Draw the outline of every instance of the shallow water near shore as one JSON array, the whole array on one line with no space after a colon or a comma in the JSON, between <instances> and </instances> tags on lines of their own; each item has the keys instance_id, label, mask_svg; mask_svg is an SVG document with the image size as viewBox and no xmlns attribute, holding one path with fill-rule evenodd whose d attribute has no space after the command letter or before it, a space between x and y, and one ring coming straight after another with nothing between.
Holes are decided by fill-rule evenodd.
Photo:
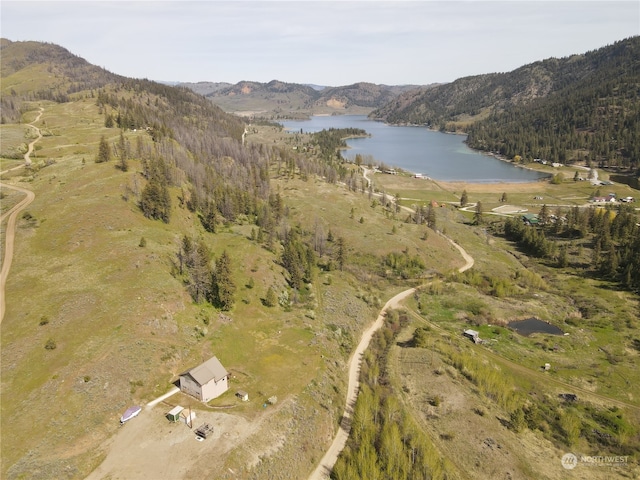
<instances>
[{"instance_id":1,"label":"shallow water near shore","mask_svg":"<svg viewBox=\"0 0 640 480\"><path fill-rule=\"evenodd\" d=\"M312 133L331 128L363 128L372 137L347 139L348 149L343 152L343 157L353 160L357 154L364 156L366 163L371 157L376 162L381 162L390 167L398 167L406 171L422 174L436 180L451 182L497 183L517 183L538 181L548 175L519 167L491 156L472 150L464 142L467 136L441 133L418 126L393 126L371 120L363 115L346 115L344 116L314 116L309 120L281 121L285 128L292 132Z\"/></svg>"}]
</instances>

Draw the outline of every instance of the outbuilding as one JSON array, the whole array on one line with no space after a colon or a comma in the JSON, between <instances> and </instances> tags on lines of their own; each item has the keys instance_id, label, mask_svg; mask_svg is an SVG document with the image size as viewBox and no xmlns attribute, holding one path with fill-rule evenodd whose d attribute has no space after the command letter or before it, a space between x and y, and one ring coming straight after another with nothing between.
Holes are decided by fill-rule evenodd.
<instances>
[{"instance_id":1,"label":"outbuilding","mask_svg":"<svg viewBox=\"0 0 640 480\"><path fill-rule=\"evenodd\" d=\"M221 395L228 390L228 380L229 374L218 359L214 356L202 364L185 372L180 375L180 390L204 402L207 402Z\"/></svg>"},{"instance_id":2,"label":"outbuilding","mask_svg":"<svg viewBox=\"0 0 640 480\"><path fill-rule=\"evenodd\" d=\"M181 414L184 409L184 408L180 406L175 406L171 411L166 414L166 416L168 420L173 422L177 422L180 420Z\"/></svg>"},{"instance_id":3,"label":"outbuilding","mask_svg":"<svg viewBox=\"0 0 640 480\"><path fill-rule=\"evenodd\" d=\"M469 329L463 332L464 336L470 339L475 343L481 343L482 341L479 336L479 332Z\"/></svg>"},{"instance_id":4,"label":"outbuilding","mask_svg":"<svg viewBox=\"0 0 640 480\"><path fill-rule=\"evenodd\" d=\"M539 223L539 219L537 214L528 213L523 215L522 214L522 219L525 224L531 226L540 224Z\"/></svg>"},{"instance_id":5,"label":"outbuilding","mask_svg":"<svg viewBox=\"0 0 640 480\"><path fill-rule=\"evenodd\" d=\"M236 397L238 397L241 401L245 401L245 402L249 400L249 397L248 393L242 390L238 390L236 393Z\"/></svg>"}]
</instances>

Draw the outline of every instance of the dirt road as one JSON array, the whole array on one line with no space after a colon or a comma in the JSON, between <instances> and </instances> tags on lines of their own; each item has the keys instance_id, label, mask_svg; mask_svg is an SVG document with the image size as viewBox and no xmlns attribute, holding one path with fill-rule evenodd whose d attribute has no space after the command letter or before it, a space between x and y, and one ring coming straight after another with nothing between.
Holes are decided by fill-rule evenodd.
<instances>
[{"instance_id":1,"label":"dirt road","mask_svg":"<svg viewBox=\"0 0 640 480\"><path fill-rule=\"evenodd\" d=\"M18 214L30 204L35 198L35 194L31 191L21 187L0 183L0 187L14 190L25 194L25 198L23 199L10 210L0 217L0 223L8 217L5 233L5 244L3 261L0 273L0 325L4 317L6 301L5 300L5 287L7 278L12 264L15 235L15 228ZM40 130L32 125L40 119L44 109L40 107L40 111L35 120L29 126L37 131L38 137L28 144L28 151L24 154L25 165L30 165L31 161L30 156L33 151L35 145L42 137ZM12 169L0 172L1 175L9 171L18 169L24 166L19 166Z\"/></svg>"},{"instance_id":2,"label":"dirt road","mask_svg":"<svg viewBox=\"0 0 640 480\"><path fill-rule=\"evenodd\" d=\"M328 479L340 453L344 448L349 435L351 419L359 388L359 377L362 357L367 348L374 333L382 327L386 311L397 308L403 300L415 292L415 288L411 288L396 295L387 302L381 310L377 319L362 335L361 340L349 361L349 376L345 408L338 431L331 445L312 474L310 475L309 480L321 480ZM465 260L465 265L459 268L459 272L464 272L473 266L474 260L464 249L448 237L444 236L461 254ZM367 172L365 168L365 177Z\"/></svg>"},{"instance_id":3,"label":"dirt road","mask_svg":"<svg viewBox=\"0 0 640 480\"><path fill-rule=\"evenodd\" d=\"M349 435L353 407L356 401L359 388L359 379L362 357L368 346L373 335L378 329L382 327L386 311L389 309L397 308L402 300L411 295L416 290L412 288L404 291L391 298L383 307L377 319L363 334L360 342L351 357L349 363L349 377L345 408L339 429L331 445L315 470L308 479L311 480L319 480L329 478L330 473L337 459L339 454L344 448Z\"/></svg>"}]
</instances>

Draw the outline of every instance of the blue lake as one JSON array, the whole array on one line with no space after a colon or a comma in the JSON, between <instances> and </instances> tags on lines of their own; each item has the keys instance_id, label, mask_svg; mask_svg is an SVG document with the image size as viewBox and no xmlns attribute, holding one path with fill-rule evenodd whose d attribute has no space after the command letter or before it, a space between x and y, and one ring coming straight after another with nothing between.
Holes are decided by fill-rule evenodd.
<instances>
[{"instance_id":1,"label":"blue lake","mask_svg":"<svg viewBox=\"0 0 640 480\"><path fill-rule=\"evenodd\" d=\"M401 126L393 126L371 120L363 115L346 115L342 116L314 116L309 120L297 121L279 121L285 128L294 132L312 133L331 128L363 128L371 137L346 140L350 149L343 151L343 157L353 160L357 153L365 157L365 162L383 163L390 167L397 167L410 172L424 174L436 180L487 183L496 183L505 182L512 183L537 181L547 175L515 166L497 159L492 156L482 154L471 149L464 143L466 136L446 134L430 130L425 127Z\"/></svg>"}]
</instances>

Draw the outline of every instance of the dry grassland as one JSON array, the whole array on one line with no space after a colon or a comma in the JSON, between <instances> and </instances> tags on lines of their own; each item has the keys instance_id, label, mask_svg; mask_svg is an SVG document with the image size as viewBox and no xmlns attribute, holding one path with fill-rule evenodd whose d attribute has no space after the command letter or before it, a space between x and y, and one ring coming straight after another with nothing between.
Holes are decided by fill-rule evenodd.
<instances>
[{"instance_id":1,"label":"dry grassland","mask_svg":"<svg viewBox=\"0 0 640 480\"><path fill-rule=\"evenodd\" d=\"M7 287L7 306L1 334L2 424L2 478L82 478L100 465L95 478L144 478L145 472L170 472L173 478L301 478L311 472L329 444L343 408L347 359L361 331L374 320L383 301L407 287L407 282L387 281L368 273L384 254L404 251L421 257L431 273L447 275L464 263L457 250L435 233L405 222L406 214L388 215L366 195L310 178L306 181L279 177L272 180L272 192L280 192L290 210L290 222L312 233L317 226L346 240L348 259L346 272L320 271L306 290L303 305L265 309L261 301L270 285L284 291L287 283L276 254L250 240L252 225L230 225L214 235L204 232L196 217L178 206L177 191L172 192L174 209L169 225L143 218L132 193L145 185L135 161L126 174L107 164L93 163L101 134L115 142L120 131L105 128L92 98L65 104L43 104L45 111L37 126L46 133L32 159L37 166L50 159L52 164L27 174L15 173L5 180L33 189L37 197L28 210L33 219L19 221L14 262ZM117 419L130 404L144 404L165 392L180 373L215 354L232 374L231 390L205 407L178 395L169 401L194 408L200 420L210 419L217 427L215 439L197 443L185 425L169 425L162 415L169 405L159 405L120 429ZM185 235L204 238L216 257L226 250L231 258L237 291L235 308L224 316L210 306L194 305L179 279L170 274L180 240ZM482 271L497 272L523 268L514 256L490 242L484 234L461 225L462 214L450 207L438 208L438 227L471 252ZM399 191L406 206L421 201L458 202L461 187L399 177L375 176L375 184L392 196ZM451 394L450 411L433 432L460 429L453 421L469 409L473 398L452 379L438 387ZM515 472L536 473L534 454L547 446L522 443L533 451L520 462L513 446L500 453ZM522 205L541 188L545 196L563 194L541 184L515 186L507 194ZM514 439L485 424L489 419L473 418L473 425L504 446ZM269 143L287 140L277 128L263 127L254 137ZM494 198L508 187L482 191L469 184L470 201ZM414 371L409 389L421 400L419 383L437 382L426 371L423 379ZM233 396L237 388L248 391L252 401L241 405ZM265 398L278 396L277 405L263 408ZM491 474L492 470L470 465L470 471ZM580 185L572 195L587 195L587 188ZM144 132L127 132L132 143ZM471 448L461 435L459 449ZM55 340L56 349L45 349L48 340ZM494 442L484 450L501 451Z\"/></svg>"}]
</instances>

